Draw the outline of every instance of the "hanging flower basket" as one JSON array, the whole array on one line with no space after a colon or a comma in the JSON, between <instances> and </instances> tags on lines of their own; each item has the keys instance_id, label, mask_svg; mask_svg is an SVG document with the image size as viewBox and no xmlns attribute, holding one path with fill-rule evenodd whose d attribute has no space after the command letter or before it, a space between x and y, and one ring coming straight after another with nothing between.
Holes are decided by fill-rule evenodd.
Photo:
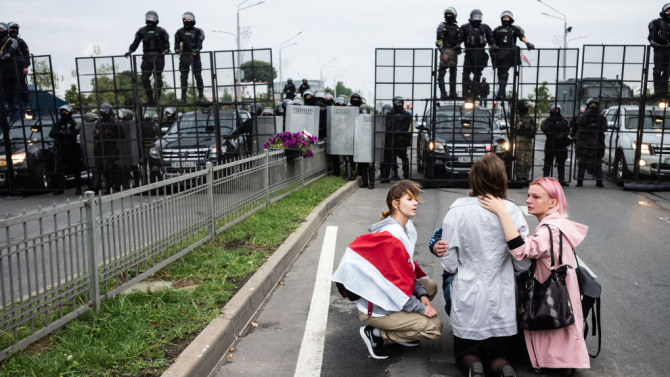
<instances>
[{"instance_id":1,"label":"hanging flower basket","mask_svg":"<svg viewBox=\"0 0 670 377\"><path fill-rule=\"evenodd\" d=\"M264 144L264 148L284 149L286 158L291 159L297 158L301 156L305 158L313 156L313 150L319 149L318 142L318 137L311 135L305 131L297 133L286 132L273 134L271 138Z\"/></svg>"}]
</instances>

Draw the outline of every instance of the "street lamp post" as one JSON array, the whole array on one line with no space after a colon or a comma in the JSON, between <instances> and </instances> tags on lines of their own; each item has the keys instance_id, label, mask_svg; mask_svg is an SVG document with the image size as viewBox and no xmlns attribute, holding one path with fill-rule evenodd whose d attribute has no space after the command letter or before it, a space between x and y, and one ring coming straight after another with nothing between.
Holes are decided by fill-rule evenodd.
<instances>
[{"instance_id":1,"label":"street lamp post","mask_svg":"<svg viewBox=\"0 0 670 377\"><path fill-rule=\"evenodd\" d=\"M568 28L567 25L567 18L564 14L547 4L541 0L537 0L537 1L551 9L562 16L562 18L542 12L541 14L564 21L563 40L564 38L563 45L564 49L567 49L567 35L572 29L572 27ZM566 80L566 51L564 51L562 55L563 55L563 79Z\"/></svg>"},{"instance_id":2,"label":"street lamp post","mask_svg":"<svg viewBox=\"0 0 670 377\"><path fill-rule=\"evenodd\" d=\"M323 85L325 90L325 84L323 81L323 70L326 68L332 67L332 65L328 66L328 64L329 64L336 60L338 58L334 58L332 59L320 67L320 79Z\"/></svg>"},{"instance_id":3,"label":"street lamp post","mask_svg":"<svg viewBox=\"0 0 670 377\"><path fill-rule=\"evenodd\" d=\"M566 48L567 48L567 44L572 41L579 39L586 38L589 36L585 35L581 35L581 36L567 40L566 44Z\"/></svg>"},{"instance_id":4,"label":"street lamp post","mask_svg":"<svg viewBox=\"0 0 670 377\"><path fill-rule=\"evenodd\" d=\"M333 89L335 93L334 92L334 97L337 97L337 89L336 85L337 81L336 81L338 77L344 76L342 75L349 69L345 69L334 76L333 80L334 84Z\"/></svg>"},{"instance_id":5,"label":"street lamp post","mask_svg":"<svg viewBox=\"0 0 670 377\"><path fill-rule=\"evenodd\" d=\"M262 1L240 8L244 4L250 0L245 0L238 4L237 9L237 31L236 35L237 49L237 81L240 82L241 80L241 68L240 55L241 57L240 50L240 11L259 5L260 5L266 1ZM236 89L236 100L239 100L238 94Z\"/></svg>"},{"instance_id":6,"label":"street lamp post","mask_svg":"<svg viewBox=\"0 0 670 377\"><path fill-rule=\"evenodd\" d=\"M299 32L280 44L279 49L279 76L280 86L282 82L283 84L282 67L281 49L286 48L294 45L298 43L296 42L287 46L285 46L286 44L301 34L302 34L302 31L299 31Z\"/></svg>"}]
</instances>

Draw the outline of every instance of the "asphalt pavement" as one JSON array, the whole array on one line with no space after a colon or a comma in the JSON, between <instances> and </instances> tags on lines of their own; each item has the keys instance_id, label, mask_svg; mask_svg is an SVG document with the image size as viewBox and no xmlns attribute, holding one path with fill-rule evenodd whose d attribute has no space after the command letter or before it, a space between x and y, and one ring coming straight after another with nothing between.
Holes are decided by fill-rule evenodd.
<instances>
[{"instance_id":1,"label":"asphalt pavement","mask_svg":"<svg viewBox=\"0 0 670 377\"><path fill-rule=\"evenodd\" d=\"M366 231L367 226L379 220L389 184L379 184L375 190L359 189L333 211L314 236L242 337L227 355L222 355L225 362L212 375L219 376L460 376L466 375L456 368L453 353L453 335L440 290L434 302L444 326L441 338L424 342L417 348L388 345L391 356L388 360L375 360L370 357L358 331L361 325L355 305L339 296L334 284L323 285L323 277L336 268L348 244ZM591 369L576 371L575 376L668 376L670 361L666 356L669 335L667 309L670 296L670 274L666 271L670 261L670 193L645 194L626 192L607 181L604 188L597 188L590 184L582 188L570 187L566 189L570 219L588 225L589 233L577 251L580 258L596 275L603 288L602 306L603 349L599 357L592 361ZM439 260L428 251L427 242L433 230L440 226L447 209L454 200L467 194L467 189L427 189L414 222L418 231L415 259L432 279L439 282L442 274ZM519 376L561 376L562 372L545 369L536 374L528 363L513 364ZM524 188L509 191L509 198L522 207L527 193ZM526 218L532 230L537 226L537 220L531 216ZM595 342L590 336L586 341L593 353Z\"/></svg>"}]
</instances>

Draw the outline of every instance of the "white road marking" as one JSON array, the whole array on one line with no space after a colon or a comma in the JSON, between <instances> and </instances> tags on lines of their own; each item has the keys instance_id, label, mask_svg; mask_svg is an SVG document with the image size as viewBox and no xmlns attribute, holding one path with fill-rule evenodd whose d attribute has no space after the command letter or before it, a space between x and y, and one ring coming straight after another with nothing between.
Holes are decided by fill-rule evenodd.
<instances>
[{"instance_id":1,"label":"white road marking","mask_svg":"<svg viewBox=\"0 0 670 377\"><path fill-rule=\"evenodd\" d=\"M526 206L519 206L520 210L521 209L525 216L533 216L528 213L528 207Z\"/></svg>"},{"instance_id":2,"label":"white road marking","mask_svg":"<svg viewBox=\"0 0 670 377\"><path fill-rule=\"evenodd\" d=\"M583 268L589 272L593 277L593 278L597 278L597 275L583 262L579 256L577 256L577 259L579 266Z\"/></svg>"},{"instance_id":3,"label":"white road marking","mask_svg":"<svg viewBox=\"0 0 670 377\"><path fill-rule=\"evenodd\" d=\"M312 299L307 321L294 376L306 377L311 376L317 377L321 375L321 371L326 330L331 288L331 281L334 259L338 226L327 226L318 267Z\"/></svg>"}]
</instances>

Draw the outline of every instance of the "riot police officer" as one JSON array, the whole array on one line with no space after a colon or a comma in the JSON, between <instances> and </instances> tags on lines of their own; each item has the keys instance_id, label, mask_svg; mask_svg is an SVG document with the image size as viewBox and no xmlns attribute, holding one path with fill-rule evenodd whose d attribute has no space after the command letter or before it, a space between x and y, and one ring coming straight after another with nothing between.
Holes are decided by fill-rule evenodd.
<instances>
[{"instance_id":1,"label":"riot police officer","mask_svg":"<svg viewBox=\"0 0 670 377\"><path fill-rule=\"evenodd\" d=\"M60 117L56 126L52 128L48 136L55 140L57 159L59 159L56 164L57 168L57 190L53 195L63 194L65 186L65 174L69 173L73 174L76 188L75 195L81 195L81 158L80 147L77 141L77 137L80 132L80 126L72 119L73 109L68 103L59 108Z\"/></svg>"},{"instance_id":2,"label":"riot police officer","mask_svg":"<svg viewBox=\"0 0 670 377\"><path fill-rule=\"evenodd\" d=\"M350 101L350 106L354 106L359 107L363 105L363 101L361 96L359 93L355 92L351 95L349 103Z\"/></svg>"},{"instance_id":3,"label":"riot police officer","mask_svg":"<svg viewBox=\"0 0 670 377\"><path fill-rule=\"evenodd\" d=\"M393 98L393 106L391 110L388 114L386 125L387 132L385 140L385 149L389 149L390 145L391 157L390 163L386 163L381 173L382 183L387 182L392 168L393 174L392 179L401 180L398 172L397 159L401 159L403 170L403 179L409 179L410 175L410 171L409 160L407 150L411 145L412 119L411 114L404 109L404 100L400 95Z\"/></svg>"},{"instance_id":4,"label":"riot police officer","mask_svg":"<svg viewBox=\"0 0 670 377\"><path fill-rule=\"evenodd\" d=\"M332 106L334 103L334 99L332 94L330 93L325 93L324 99L324 103L328 106Z\"/></svg>"},{"instance_id":5,"label":"riot police officer","mask_svg":"<svg viewBox=\"0 0 670 377\"><path fill-rule=\"evenodd\" d=\"M458 60L457 56L461 54L462 50L458 41L458 36L460 29L457 23L457 11L452 7L448 7L444 12L444 21L439 24L437 30L437 38L436 45L441 54L439 62L438 79L438 83L441 99L453 98L457 97L456 90L456 80ZM447 69L449 69L449 95L447 97L444 78L446 74Z\"/></svg>"},{"instance_id":6,"label":"riot police officer","mask_svg":"<svg viewBox=\"0 0 670 377\"><path fill-rule=\"evenodd\" d=\"M463 97L477 98L479 94L479 84L483 70L488 64L489 57L485 50L487 41L493 52L497 49L490 27L486 24L482 24L483 15L480 10L474 9L470 14L469 22L461 26L458 35L458 45L463 43L465 47L465 54L463 72ZM474 73L473 79L469 76Z\"/></svg>"},{"instance_id":7,"label":"riot police officer","mask_svg":"<svg viewBox=\"0 0 670 377\"><path fill-rule=\"evenodd\" d=\"M274 111L274 115L277 116L283 116L284 114L284 109L283 102L279 102L275 108Z\"/></svg>"},{"instance_id":8,"label":"riot police officer","mask_svg":"<svg viewBox=\"0 0 670 377\"><path fill-rule=\"evenodd\" d=\"M198 91L198 102L204 102L204 93L203 95L204 86L202 76L202 66L200 52L202 49L202 44L205 38L205 34L203 30L195 27L196 21L193 12L185 12L182 16L183 27L179 29L175 34L175 52L179 54L179 65L181 85L181 98L180 103L186 103L189 67L192 67Z\"/></svg>"},{"instance_id":9,"label":"riot police officer","mask_svg":"<svg viewBox=\"0 0 670 377\"><path fill-rule=\"evenodd\" d=\"M353 155L344 155L343 158L345 165L345 173L347 181L351 181L356 178L352 174L355 169L355 167L353 159ZM360 93L354 92L351 96L349 103L349 106L359 107L359 113L360 111L360 107L362 104L362 99Z\"/></svg>"},{"instance_id":10,"label":"riot police officer","mask_svg":"<svg viewBox=\"0 0 670 377\"><path fill-rule=\"evenodd\" d=\"M545 156L544 159L543 176L547 177L551 176L552 166L556 160L558 180L563 186L570 186L565 180L565 162L568 156L568 148L571 143L570 136L570 129L568 121L561 115L561 106L554 102L549 105L549 112L550 116L542 122L541 129L546 137L544 152Z\"/></svg>"},{"instance_id":11,"label":"riot police officer","mask_svg":"<svg viewBox=\"0 0 670 377\"><path fill-rule=\"evenodd\" d=\"M346 106L348 103L348 101L346 97L342 96L337 96L334 101L334 106Z\"/></svg>"},{"instance_id":12,"label":"riot police officer","mask_svg":"<svg viewBox=\"0 0 670 377\"><path fill-rule=\"evenodd\" d=\"M479 96L480 100L479 102L480 106L482 106L486 107L487 105L487 99L490 93L490 88L489 84L486 79L486 77L482 77L481 79L479 91Z\"/></svg>"},{"instance_id":13,"label":"riot police officer","mask_svg":"<svg viewBox=\"0 0 670 377\"><path fill-rule=\"evenodd\" d=\"M102 187L100 180L104 174L106 185L105 194L109 194L112 187L116 192L120 190L122 177L118 163L120 160L120 152L118 144L119 140L124 138L125 135L122 127L115 121L112 106L108 103L103 103L99 108L100 118L96 121L94 135L94 141L95 167L93 183L93 189L97 191Z\"/></svg>"},{"instance_id":14,"label":"riot police officer","mask_svg":"<svg viewBox=\"0 0 670 377\"><path fill-rule=\"evenodd\" d=\"M594 98L590 98L587 102L586 109L584 113L577 122L576 141L576 151L578 162L577 187L582 187L584 176L587 168L592 167L595 176L597 187L604 187L602 180L602 169L601 165L604 155L606 146L605 141L605 133L607 130L607 120L598 110L598 99Z\"/></svg>"},{"instance_id":15,"label":"riot police officer","mask_svg":"<svg viewBox=\"0 0 670 377\"><path fill-rule=\"evenodd\" d=\"M309 90L305 90L302 94L302 97L306 106L315 106L316 104L316 98L314 97L314 93L311 89L307 89Z\"/></svg>"},{"instance_id":16,"label":"riot police officer","mask_svg":"<svg viewBox=\"0 0 670 377\"><path fill-rule=\"evenodd\" d=\"M653 60L654 62L653 74L654 86L654 96L658 99L663 99L667 98L668 90L668 81L670 78L670 3L666 3L662 8L660 14L660 18L651 21L648 26L649 31L648 40L654 52Z\"/></svg>"},{"instance_id":17,"label":"riot police officer","mask_svg":"<svg viewBox=\"0 0 670 377\"><path fill-rule=\"evenodd\" d=\"M167 132L172 125L176 122L177 118L177 113L175 109L171 107L165 108L163 120L161 122L159 126L160 126L161 133L166 132Z\"/></svg>"},{"instance_id":18,"label":"riot police officer","mask_svg":"<svg viewBox=\"0 0 670 377\"><path fill-rule=\"evenodd\" d=\"M532 166L534 149L533 143L537 130L537 123L534 117L528 113L531 103L527 100L520 100L517 105L518 115L514 127L514 137L516 169L515 170L516 179L520 181L528 181L530 177L530 171Z\"/></svg>"},{"instance_id":19,"label":"riot police officer","mask_svg":"<svg viewBox=\"0 0 670 377\"><path fill-rule=\"evenodd\" d=\"M308 81L306 78L302 78L302 83L299 88L299 92L301 93L301 97L305 91L311 88L309 84L308 85Z\"/></svg>"},{"instance_id":20,"label":"riot police officer","mask_svg":"<svg viewBox=\"0 0 670 377\"><path fill-rule=\"evenodd\" d=\"M295 95L296 90L295 86L292 81L292 78L289 77L283 91L284 93L285 99L293 100L295 98L296 94Z\"/></svg>"},{"instance_id":21,"label":"riot police officer","mask_svg":"<svg viewBox=\"0 0 670 377\"><path fill-rule=\"evenodd\" d=\"M18 110L17 102L18 82L18 63L17 59L20 55L19 45L17 41L9 36L9 29L6 24L0 22L0 64L1 88L4 98L8 105L9 109Z\"/></svg>"},{"instance_id":22,"label":"riot police officer","mask_svg":"<svg viewBox=\"0 0 670 377\"><path fill-rule=\"evenodd\" d=\"M498 49L493 56L493 66L496 68L498 76L498 92L495 99L502 100L506 98L506 87L509 77L509 69L513 66L519 66L521 61L520 51L516 45L517 38L525 43L528 50L534 49L534 45L529 42L525 36L524 30L520 27L513 25L514 21L513 15L511 11L507 10L500 15L502 25L497 27L492 33Z\"/></svg>"},{"instance_id":23,"label":"riot police officer","mask_svg":"<svg viewBox=\"0 0 670 377\"><path fill-rule=\"evenodd\" d=\"M370 189L374 189L375 177L375 172L374 163L364 162L357 162L357 173L362 177L360 188L368 187ZM359 114L373 114L373 109L370 105L366 104L362 104L359 108ZM352 95L352 104L353 102L353 93Z\"/></svg>"},{"instance_id":24,"label":"riot police officer","mask_svg":"<svg viewBox=\"0 0 670 377\"><path fill-rule=\"evenodd\" d=\"M19 34L19 25L14 22L9 22L7 26L9 27L9 35L18 42L21 58L18 63L18 71L19 99L27 109L29 102L29 94L27 84L28 67L30 66L30 51L28 46L24 39L21 38Z\"/></svg>"},{"instance_id":25,"label":"riot police officer","mask_svg":"<svg viewBox=\"0 0 670 377\"><path fill-rule=\"evenodd\" d=\"M127 58L138 48L141 41L143 45L143 52L141 68L141 80L148 100L145 105L154 105L159 101L162 87L162 74L165 63L164 55L170 52L169 36L165 29L157 26L159 22L158 14L154 11L150 11L145 14L146 26L142 27L136 32L134 40L125 55ZM155 100L151 86L150 77L154 74L154 79L156 96Z\"/></svg>"}]
</instances>

